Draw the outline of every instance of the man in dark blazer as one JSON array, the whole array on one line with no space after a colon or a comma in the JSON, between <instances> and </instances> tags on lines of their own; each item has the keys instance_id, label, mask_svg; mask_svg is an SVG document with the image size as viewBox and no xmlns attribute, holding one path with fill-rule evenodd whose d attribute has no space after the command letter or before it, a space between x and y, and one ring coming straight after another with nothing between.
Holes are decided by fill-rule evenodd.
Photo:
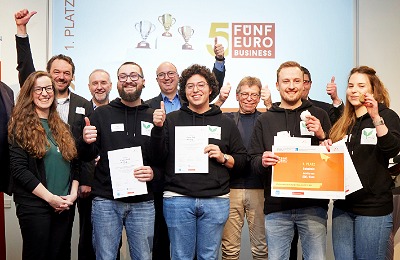
<instances>
[{"instance_id":1,"label":"man in dark blazer","mask_svg":"<svg viewBox=\"0 0 400 260\"><path fill-rule=\"evenodd\" d=\"M84 98L70 91L71 84L75 71L74 63L70 57L62 54L51 57L47 64L47 69L55 83L58 93L56 97L58 102L57 109L63 121L68 124L75 139L78 140L82 134L84 124L84 117L89 117L93 110L92 104ZM26 26L30 19L37 12L30 12L25 9L15 13L15 19L17 27L16 41L18 70L19 72L19 82L21 87L29 75L35 70ZM94 161L87 163L80 162L80 178L79 180L80 188L78 192L78 198L88 196L81 189L81 185L90 185L88 178L94 172ZM75 207L71 207L70 224L70 231L72 236L72 228L74 217Z\"/></svg>"},{"instance_id":2,"label":"man in dark blazer","mask_svg":"<svg viewBox=\"0 0 400 260\"><path fill-rule=\"evenodd\" d=\"M0 176L0 192L4 192L11 196L11 185L9 185L11 179L10 176L11 175L9 165L9 156L8 137L8 133L7 126L11 115L12 109L14 105L14 95L12 89L4 83L0 81L0 164L2 168Z\"/></svg>"},{"instance_id":3,"label":"man in dark blazer","mask_svg":"<svg viewBox=\"0 0 400 260\"><path fill-rule=\"evenodd\" d=\"M158 67L156 71L156 79L162 93L144 102L154 109L160 109L160 101L164 101L166 113L179 110L183 102L178 93L179 74L178 74L176 66L170 62L163 62ZM153 179L153 187L155 211L156 212L153 245L153 252L152 259L157 260L161 259L166 260L170 259L170 245L167 228L163 214L163 199L164 181L161 167L152 167L156 175L162 177ZM225 75L224 48L222 45L217 43L217 39L215 39L214 51L216 60L213 67L213 72L219 84L219 90L222 87ZM221 106L224 102L219 100L215 104Z\"/></svg>"}]
</instances>

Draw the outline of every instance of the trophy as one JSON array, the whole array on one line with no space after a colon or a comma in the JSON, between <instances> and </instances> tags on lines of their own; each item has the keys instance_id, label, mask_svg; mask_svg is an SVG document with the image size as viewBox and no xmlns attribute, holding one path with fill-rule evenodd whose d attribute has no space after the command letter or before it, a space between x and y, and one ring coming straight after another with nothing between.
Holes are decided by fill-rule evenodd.
<instances>
[{"instance_id":1,"label":"trophy","mask_svg":"<svg viewBox=\"0 0 400 260\"><path fill-rule=\"evenodd\" d=\"M173 18L171 14L167 14L167 13L160 16L158 17L158 21L162 24L165 30L165 32L161 35L167 37L172 37L172 35L169 31L172 25L175 24L176 20L177 19Z\"/></svg>"},{"instance_id":2,"label":"trophy","mask_svg":"<svg viewBox=\"0 0 400 260\"><path fill-rule=\"evenodd\" d=\"M184 39L185 43L182 47L183 50L192 50L192 44L191 46L188 42L191 37L194 33L194 29L191 28L191 26L183 26L178 28L178 32L181 34Z\"/></svg>"},{"instance_id":3,"label":"trophy","mask_svg":"<svg viewBox=\"0 0 400 260\"><path fill-rule=\"evenodd\" d=\"M137 48L150 48L150 46L148 42L146 42L146 40L150 33L154 31L155 29L155 25L148 21L143 20L135 24L135 29L139 32L140 32L142 39L142 41L137 44Z\"/></svg>"}]
</instances>

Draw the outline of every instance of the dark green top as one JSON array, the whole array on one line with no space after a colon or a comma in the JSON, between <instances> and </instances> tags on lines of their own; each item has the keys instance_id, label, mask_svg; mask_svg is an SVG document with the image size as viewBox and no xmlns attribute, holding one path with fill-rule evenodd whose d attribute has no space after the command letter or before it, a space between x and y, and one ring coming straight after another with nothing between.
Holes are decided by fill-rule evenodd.
<instances>
[{"instance_id":1,"label":"dark green top","mask_svg":"<svg viewBox=\"0 0 400 260\"><path fill-rule=\"evenodd\" d=\"M50 144L50 148L47 152L44 158L46 176L47 188L53 194L62 196L69 194L69 189L71 181L70 176L70 162L64 159L54 138L49 127L47 119L41 119L42 125L46 132L47 138Z\"/></svg>"}]
</instances>

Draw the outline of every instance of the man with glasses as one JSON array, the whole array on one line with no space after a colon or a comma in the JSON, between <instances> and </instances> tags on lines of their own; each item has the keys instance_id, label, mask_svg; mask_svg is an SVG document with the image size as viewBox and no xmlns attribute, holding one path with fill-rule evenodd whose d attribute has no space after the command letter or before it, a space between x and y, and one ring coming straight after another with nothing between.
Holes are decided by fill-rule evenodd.
<instances>
[{"instance_id":1,"label":"man with glasses","mask_svg":"<svg viewBox=\"0 0 400 260\"><path fill-rule=\"evenodd\" d=\"M240 172L231 175L230 180L230 210L229 217L225 225L222 240L222 260L234 259L238 260L240 256L241 242L241 236L245 218L246 218L248 225L250 237L251 249L253 259L261 260L266 260L268 255L265 234L264 215L263 211L264 193L263 183L261 177L252 171L249 163L247 163L245 168ZM236 90L236 99L239 103L239 112L225 113L234 120L239 130L243 143L248 151L250 139L257 117L262 113L257 110L257 105L259 104L262 87L261 82L258 78L247 76L242 79L239 83Z\"/></svg>"},{"instance_id":2,"label":"man with glasses","mask_svg":"<svg viewBox=\"0 0 400 260\"><path fill-rule=\"evenodd\" d=\"M145 102L152 108L155 109L160 109L160 101L164 102L165 110L167 114L173 111L179 110L183 104L183 100L178 96L178 88L179 76L176 66L170 62L163 62L158 67L156 71L156 79L161 91L159 95ZM163 215L163 202L164 180L162 177L161 179L153 181L154 202L156 211L154 240L153 245L153 260L166 260L170 259L170 246L167 227ZM217 39L215 39L214 51L216 60L214 64L213 72L219 84L219 89L222 87L225 75L224 48L222 44L218 44ZM221 106L224 102L219 100L215 104ZM155 171L159 171L162 172L162 168L156 167Z\"/></svg>"},{"instance_id":3,"label":"man with glasses","mask_svg":"<svg viewBox=\"0 0 400 260\"><path fill-rule=\"evenodd\" d=\"M117 72L118 79L117 88L120 97L103 106L98 107L89 119L85 118L86 124L83 131L83 138L79 144L79 156L85 160L94 160L99 154L100 158L96 165L92 188L93 201L92 206L93 241L96 259L116 259L123 227L126 231L131 259L142 259L147 260L151 259L152 244L154 229L154 218L155 212L150 182L153 178L152 161L149 144L150 134L153 124L153 110L141 101L141 95L145 82L142 68L134 62L125 62L119 68ZM115 180L111 173L110 166L111 166L109 154L113 151L133 147L141 147L143 166L136 168L132 174L132 181L134 177L140 182L146 182L147 194L134 196L126 194L120 198L115 198Z\"/></svg>"},{"instance_id":4,"label":"man with glasses","mask_svg":"<svg viewBox=\"0 0 400 260\"><path fill-rule=\"evenodd\" d=\"M89 115L94 111L91 103L84 98L70 91L69 88L73 79L75 71L75 65L70 57L62 54L51 57L47 64L47 69L55 83L57 90L57 110L64 122L68 124L75 139L78 140L82 133L82 128L84 124L84 117ZM30 19L36 12L30 12L25 9L15 13L14 16L17 28L16 41L17 57L20 87L22 86L28 76L35 71L29 40L27 33L27 25ZM94 162L80 163L79 175L80 177L79 181L78 202L81 197L87 196L82 188L82 185L90 185L87 181L86 177L93 173ZM75 206L70 207L70 238L72 235L72 229L75 212ZM65 256L71 254L69 245L69 252L65 252Z\"/></svg>"}]
</instances>

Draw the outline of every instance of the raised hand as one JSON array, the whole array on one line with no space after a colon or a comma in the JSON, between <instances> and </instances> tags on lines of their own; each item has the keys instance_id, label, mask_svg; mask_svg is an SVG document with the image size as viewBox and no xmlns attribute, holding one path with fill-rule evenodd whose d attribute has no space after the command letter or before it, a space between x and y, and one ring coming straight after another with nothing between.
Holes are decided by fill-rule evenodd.
<instances>
[{"instance_id":1,"label":"raised hand","mask_svg":"<svg viewBox=\"0 0 400 260\"><path fill-rule=\"evenodd\" d=\"M331 99L335 105L339 105L341 102L340 98L338 97L337 90L337 86L335 82L335 76L332 76L330 83L327 84L326 90L327 94L331 97Z\"/></svg>"},{"instance_id":2,"label":"raised hand","mask_svg":"<svg viewBox=\"0 0 400 260\"><path fill-rule=\"evenodd\" d=\"M26 26L29 21L31 17L37 13L36 11L29 12L27 9L24 9L19 11L14 14L14 18L17 26L17 34L22 35L27 34Z\"/></svg>"},{"instance_id":3,"label":"raised hand","mask_svg":"<svg viewBox=\"0 0 400 260\"><path fill-rule=\"evenodd\" d=\"M218 39L219 38L215 37L214 42L214 51L215 55L217 58L222 60L224 57L224 49L223 45L218 43Z\"/></svg>"},{"instance_id":4,"label":"raised hand","mask_svg":"<svg viewBox=\"0 0 400 260\"><path fill-rule=\"evenodd\" d=\"M95 126L90 125L90 121L88 117L86 117L84 118L85 122L85 126L83 130L83 140L88 144L90 144L96 141L97 137L97 130Z\"/></svg>"},{"instance_id":5,"label":"raised hand","mask_svg":"<svg viewBox=\"0 0 400 260\"><path fill-rule=\"evenodd\" d=\"M155 126L162 127L164 123L166 117L165 106L164 108L164 103L162 100L160 103L160 109L156 109L153 113L153 123Z\"/></svg>"}]
</instances>

